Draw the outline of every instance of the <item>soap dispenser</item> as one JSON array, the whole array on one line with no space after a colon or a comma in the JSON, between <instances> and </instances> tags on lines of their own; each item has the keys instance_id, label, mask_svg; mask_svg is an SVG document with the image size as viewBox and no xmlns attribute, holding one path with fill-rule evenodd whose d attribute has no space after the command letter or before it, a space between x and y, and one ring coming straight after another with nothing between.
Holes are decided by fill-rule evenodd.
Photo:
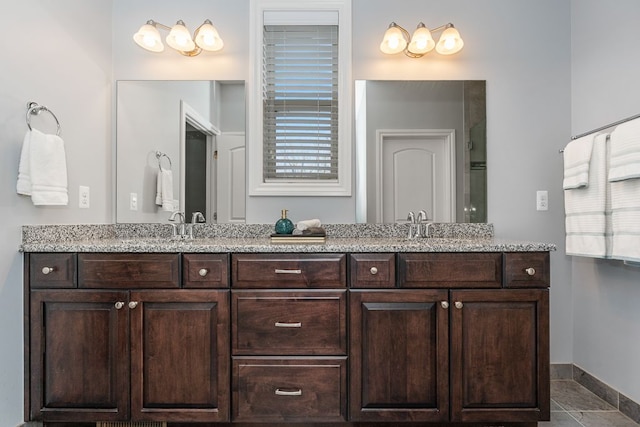
<instances>
[{"instance_id":1,"label":"soap dispenser","mask_svg":"<svg viewBox=\"0 0 640 427\"><path fill-rule=\"evenodd\" d=\"M278 234L292 234L293 230L294 230L294 226L291 220L287 218L287 214L288 210L282 208L281 214L281 218L276 222L275 227L275 232Z\"/></svg>"}]
</instances>

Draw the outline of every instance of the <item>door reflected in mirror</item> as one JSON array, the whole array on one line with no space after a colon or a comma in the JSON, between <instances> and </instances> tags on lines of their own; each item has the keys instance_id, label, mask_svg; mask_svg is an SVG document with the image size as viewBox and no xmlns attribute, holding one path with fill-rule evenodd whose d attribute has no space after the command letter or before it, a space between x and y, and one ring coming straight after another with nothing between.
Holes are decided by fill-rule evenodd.
<instances>
[{"instance_id":1,"label":"door reflected in mirror","mask_svg":"<svg viewBox=\"0 0 640 427\"><path fill-rule=\"evenodd\" d=\"M161 223L167 221L170 212L157 203L159 167L155 152L163 152L171 161L172 193L175 203L175 208L185 213L188 222L196 211L202 212L207 222L211 223L223 218L223 222L245 222L244 148L245 144L245 90L243 81L117 81L116 103L116 223ZM130 202L135 197L137 204Z\"/></svg>"},{"instance_id":2,"label":"door reflected in mirror","mask_svg":"<svg viewBox=\"0 0 640 427\"><path fill-rule=\"evenodd\" d=\"M356 206L356 222L390 223L407 220L408 211L426 210L429 220L437 222L486 222L486 81L356 81L355 96L357 171Z\"/></svg>"}]
</instances>

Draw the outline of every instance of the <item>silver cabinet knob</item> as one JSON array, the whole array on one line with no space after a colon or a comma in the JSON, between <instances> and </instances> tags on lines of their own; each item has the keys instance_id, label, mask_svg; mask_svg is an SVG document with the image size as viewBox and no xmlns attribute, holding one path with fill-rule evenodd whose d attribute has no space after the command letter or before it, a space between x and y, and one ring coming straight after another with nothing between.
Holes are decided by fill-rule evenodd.
<instances>
[{"instance_id":1,"label":"silver cabinet knob","mask_svg":"<svg viewBox=\"0 0 640 427\"><path fill-rule=\"evenodd\" d=\"M376 275L378 273L378 269L375 267L371 267L370 272L372 275Z\"/></svg>"},{"instance_id":2,"label":"silver cabinet knob","mask_svg":"<svg viewBox=\"0 0 640 427\"><path fill-rule=\"evenodd\" d=\"M124 302L120 301L119 301L114 304L114 305L117 310L119 310L123 308L124 306Z\"/></svg>"},{"instance_id":3,"label":"silver cabinet knob","mask_svg":"<svg viewBox=\"0 0 640 427\"><path fill-rule=\"evenodd\" d=\"M442 301L441 303L441 307L444 309L448 309L449 307L449 303L446 301Z\"/></svg>"},{"instance_id":4,"label":"silver cabinet knob","mask_svg":"<svg viewBox=\"0 0 640 427\"><path fill-rule=\"evenodd\" d=\"M526 268L525 271L529 276L531 276L535 275L536 271L534 268L530 267L528 268Z\"/></svg>"},{"instance_id":5,"label":"silver cabinet knob","mask_svg":"<svg viewBox=\"0 0 640 427\"><path fill-rule=\"evenodd\" d=\"M133 309L137 307L138 303L137 301L131 301L128 303L128 307L131 309Z\"/></svg>"},{"instance_id":6,"label":"silver cabinet knob","mask_svg":"<svg viewBox=\"0 0 640 427\"><path fill-rule=\"evenodd\" d=\"M209 270L205 268L201 268L198 272L198 273L201 277L205 277L208 274Z\"/></svg>"},{"instance_id":7,"label":"silver cabinet knob","mask_svg":"<svg viewBox=\"0 0 640 427\"><path fill-rule=\"evenodd\" d=\"M463 303L460 301L456 301L455 304L454 304L457 309L462 309L463 307Z\"/></svg>"},{"instance_id":8,"label":"silver cabinet knob","mask_svg":"<svg viewBox=\"0 0 640 427\"><path fill-rule=\"evenodd\" d=\"M46 267L43 267L41 271L42 271L43 274L47 275L54 271L55 271L55 267L50 267L44 266Z\"/></svg>"}]
</instances>

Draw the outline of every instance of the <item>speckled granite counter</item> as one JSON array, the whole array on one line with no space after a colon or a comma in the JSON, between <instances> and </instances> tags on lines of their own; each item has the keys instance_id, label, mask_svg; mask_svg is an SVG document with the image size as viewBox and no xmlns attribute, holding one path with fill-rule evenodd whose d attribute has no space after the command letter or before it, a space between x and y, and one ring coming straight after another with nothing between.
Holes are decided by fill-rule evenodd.
<instances>
[{"instance_id":1,"label":"speckled granite counter","mask_svg":"<svg viewBox=\"0 0 640 427\"><path fill-rule=\"evenodd\" d=\"M328 224L324 226L327 232L327 242L320 244L271 244L269 237L273 226L269 224L221 224L209 225L201 224L194 226L194 239L176 239L171 237L171 226L167 224L106 224L102 225L43 225L23 227L23 239L19 250L25 252L116 252L139 253L205 253L318 252L530 252L556 250L555 245L548 243L513 241L494 238L492 224L433 224L429 238L406 239L408 224Z\"/></svg>"}]
</instances>

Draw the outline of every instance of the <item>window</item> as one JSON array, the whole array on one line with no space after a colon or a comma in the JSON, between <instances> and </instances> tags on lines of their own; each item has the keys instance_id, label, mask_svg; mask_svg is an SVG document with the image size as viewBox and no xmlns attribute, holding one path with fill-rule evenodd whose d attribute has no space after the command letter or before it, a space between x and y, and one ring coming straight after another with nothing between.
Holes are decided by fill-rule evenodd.
<instances>
[{"instance_id":1,"label":"window","mask_svg":"<svg viewBox=\"0 0 640 427\"><path fill-rule=\"evenodd\" d=\"M351 114L349 106L351 96L350 79L350 36L346 30L350 24L350 0L325 1L311 0L252 0L251 41L252 77L249 94L249 132L248 145L250 195L302 195L351 196Z\"/></svg>"}]
</instances>

